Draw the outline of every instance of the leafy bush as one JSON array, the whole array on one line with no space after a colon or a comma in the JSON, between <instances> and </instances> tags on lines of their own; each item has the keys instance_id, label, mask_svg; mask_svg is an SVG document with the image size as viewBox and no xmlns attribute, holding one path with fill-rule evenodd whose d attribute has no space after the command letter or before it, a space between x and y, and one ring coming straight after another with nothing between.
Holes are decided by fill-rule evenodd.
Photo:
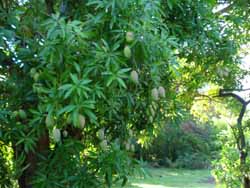
<instances>
[{"instance_id":1,"label":"leafy bush","mask_svg":"<svg viewBox=\"0 0 250 188\"><path fill-rule=\"evenodd\" d=\"M1 151L0 153L0 164L1 162L0 171L0 185L1 185L0 187L7 188L7 187L11 187L11 182L9 177L8 179L8 173L9 175L8 168L6 165L6 161L3 157L3 155Z\"/></svg>"},{"instance_id":2,"label":"leafy bush","mask_svg":"<svg viewBox=\"0 0 250 188\"><path fill-rule=\"evenodd\" d=\"M201 153L187 153L181 154L171 166L172 167L180 168L195 169L208 168L210 165L210 157L206 154L199 152Z\"/></svg>"},{"instance_id":3,"label":"leafy bush","mask_svg":"<svg viewBox=\"0 0 250 188\"><path fill-rule=\"evenodd\" d=\"M74 151L77 147L81 147L81 144L71 140L65 142L64 146L60 146L46 158L41 159L41 161L38 165L39 171L35 176L32 182L34 186L39 188L46 187L63 187L78 188L99 187L104 184L106 184L110 187L119 180L123 180L122 185L126 184L128 175L133 172L134 168L139 164L135 160L131 159L126 151L122 151L119 145L113 144L105 150L101 150L97 153L90 151L84 151L88 153L88 155L82 153L77 155ZM73 152L70 154L65 152Z\"/></svg>"},{"instance_id":4,"label":"leafy bush","mask_svg":"<svg viewBox=\"0 0 250 188\"><path fill-rule=\"evenodd\" d=\"M176 125L167 124L165 127L155 139L152 144L149 148L143 150L143 155L147 160L156 162L161 165L169 167L186 168L191 168L189 169L198 168L206 168L210 166L210 160L215 157L216 152L218 148L217 147L213 139L214 130L208 125L200 126L196 125L193 121L189 121Z\"/></svg>"},{"instance_id":5,"label":"leafy bush","mask_svg":"<svg viewBox=\"0 0 250 188\"><path fill-rule=\"evenodd\" d=\"M213 172L218 182L220 182L224 183L227 187L232 188L236 188L241 187L242 183L242 177L250 175L250 161L249 157L247 158L246 163L245 165L241 165L240 162L240 157L239 159L240 154L237 148L235 143L233 134L230 129L229 129L222 132L218 135L218 138L221 143L222 148L218 159L213 162L213 166L214 168ZM249 138L249 134L247 130L246 133L248 136L248 140Z\"/></svg>"},{"instance_id":6,"label":"leafy bush","mask_svg":"<svg viewBox=\"0 0 250 188\"><path fill-rule=\"evenodd\" d=\"M13 175L11 167L13 167L13 165L11 163L12 154L11 149L9 146L3 145L3 144L0 140L0 188L5 188L14 187L16 182L13 181L14 177L14 173Z\"/></svg>"}]
</instances>

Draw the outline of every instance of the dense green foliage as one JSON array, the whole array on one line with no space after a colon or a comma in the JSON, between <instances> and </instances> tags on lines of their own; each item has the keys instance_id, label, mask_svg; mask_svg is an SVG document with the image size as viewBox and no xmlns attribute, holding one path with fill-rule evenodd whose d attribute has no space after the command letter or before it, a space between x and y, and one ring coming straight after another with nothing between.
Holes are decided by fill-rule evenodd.
<instances>
[{"instance_id":1,"label":"dense green foliage","mask_svg":"<svg viewBox=\"0 0 250 188\"><path fill-rule=\"evenodd\" d=\"M237 5L231 17L223 17L212 12L217 5L216 1L186 0L157 0L153 1L145 0L88 0L84 1L50 0L41 1L31 0L26 1L0 0L0 125L1 167L6 173L1 186L9 186L11 177L18 182L20 188L31 186L39 187L99 187L103 185L111 187L113 182L120 180L125 184L130 173L139 162L132 158L134 145L130 142L134 139L143 146L156 134L161 131L162 122L174 120L191 107L194 97L205 83L211 82L228 87L234 87L239 83L235 78L245 73L240 71L237 50L241 41L240 34L232 30L239 25L234 19L243 4Z\"/></svg>"},{"instance_id":2,"label":"dense green foliage","mask_svg":"<svg viewBox=\"0 0 250 188\"><path fill-rule=\"evenodd\" d=\"M210 162L214 159L219 151L219 148L215 140L216 128L212 125L198 125L192 121L188 121L178 124L167 124L159 134L148 148L142 149L142 156L148 161L152 162L153 165L169 167L174 168L187 168L192 169L207 168L211 166Z\"/></svg>"},{"instance_id":3,"label":"dense green foliage","mask_svg":"<svg viewBox=\"0 0 250 188\"><path fill-rule=\"evenodd\" d=\"M245 185L242 187L249 187L249 156L249 122L248 118L249 114L249 110L246 110L246 106L249 102L244 102L243 95L238 94L232 90L225 92L220 91L220 95L222 100L213 100L206 104L206 99L201 102L197 103L192 107L192 111L194 115L204 121L212 123L218 130L216 135L214 135L214 139L220 149L219 153L213 163L214 173L215 176L219 182L223 182L227 187L241 187L241 185ZM207 93L214 93L214 87Z\"/></svg>"},{"instance_id":4,"label":"dense green foliage","mask_svg":"<svg viewBox=\"0 0 250 188\"><path fill-rule=\"evenodd\" d=\"M214 174L219 181L224 183L228 187L232 188L241 187L243 178L248 178L250 173L249 164L250 164L249 157L249 141L250 137L249 126L249 122L248 118L249 114L247 112L245 120L243 123L244 136L240 135L237 123L234 123L233 119L229 122L229 126L224 126L228 128L221 131L217 139L221 147L221 151L219 157L214 162ZM241 147L239 141L238 141L240 137L247 142L244 148ZM243 158L241 154L246 154L247 158ZM233 116L231 113L231 118ZM242 151L243 148L244 153Z\"/></svg>"},{"instance_id":5,"label":"dense green foliage","mask_svg":"<svg viewBox=\"0 0 250 188\"><path fill-rule=\"evenodd\" d=\"M12 183L13 179L11 177L11 172L10 165L11 167L10 161L12 161L8 157L10 156L6 154L11 151L8 151L8 147L3 146L1 142L0 143L1 147L0 154L0 165L1 163L0 170L0 178L1 176L0 183L1 187L5 188L6 186L6 188L11 187L13 182Z\"/></svg>"}]
</instances>

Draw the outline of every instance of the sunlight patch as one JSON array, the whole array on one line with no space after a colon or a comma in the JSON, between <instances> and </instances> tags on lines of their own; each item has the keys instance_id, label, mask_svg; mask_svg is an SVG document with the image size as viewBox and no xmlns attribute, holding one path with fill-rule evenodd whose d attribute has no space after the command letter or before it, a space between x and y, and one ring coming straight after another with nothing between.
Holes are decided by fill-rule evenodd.
<instances>
[{"instance_id":1,"label":"sunlight patch","mask_svg":"<svg viewBox=\"0 0 250 188\"><path fill-rule=\"evenodd\" d=\"M136 186L137 186L141 188L175 188L177 187L172 187L159 185L145 184L143 184L135 183L131 185Z\"/></svg>"}]
</instances>

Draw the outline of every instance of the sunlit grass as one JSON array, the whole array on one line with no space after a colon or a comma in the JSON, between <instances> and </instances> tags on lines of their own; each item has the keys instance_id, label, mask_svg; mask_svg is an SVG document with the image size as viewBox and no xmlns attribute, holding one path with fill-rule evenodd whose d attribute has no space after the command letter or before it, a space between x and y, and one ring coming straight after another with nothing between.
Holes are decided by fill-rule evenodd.
<instances>
[{"instance_id":1,"label":"sunlit grass","mask_svg":"<svg viewBox=\"0 0 250 188\"><path fill-rule=\"evenodd\" d=\"M133 184L133 185L138 187L139 188L175 188L173 187L159 185L143 184Z\"/></svg>"},{"instance_id":2,"label":"sunlit grass","mask_svg":"<svg viewBox=\"0 0 250 188\"><path fill-rule=\"evenodd\" d=\"M140 177L135 177L131 178L128 184L125 188L223 188L223 186L217 185L215 185L215 183L209 170L193 170L173 169L159 168L155 169L151 168L147 170L149 171L150 175L144 178ZM119 186L115 187L118 188Z\"/></svg>"}]
</instances>

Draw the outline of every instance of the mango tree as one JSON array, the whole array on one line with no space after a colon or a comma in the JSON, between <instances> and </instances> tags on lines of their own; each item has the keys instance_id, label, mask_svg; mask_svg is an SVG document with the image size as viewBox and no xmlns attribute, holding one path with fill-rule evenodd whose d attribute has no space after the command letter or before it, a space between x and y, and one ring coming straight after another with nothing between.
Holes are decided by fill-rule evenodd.
<instances>
[{"instance_id":1,"label":"mango tree","mask_svg":"<svg viewBox=\"0 0 250 188\"><path fill-rule=\"evenodd\" d=\"M188 1L158 0L154 1L140 0L85 1L49 0L42 1L30 0L24 1L0 0L0 81L0 124L1 168L4 174L1 185L12 187L17 183L20 188L35 187L99 187L105 185L111 187L113 182L121 180L124 185L131 170L139 163L131 158L134 147L130 139L135 136L142 145L152 137L161 122L176 117L189 108L195 92L206 82L225 83L230 86L235 85L235 77L239 74L236 57L238 41L234 42L235 33L231 32L231 28L217 22L227 20L214 14L213 10L218 4L214 1ZM230 67L231 75L218 75L218 66L225 72L224 67Z\"/></svg>"}]
</instances>

